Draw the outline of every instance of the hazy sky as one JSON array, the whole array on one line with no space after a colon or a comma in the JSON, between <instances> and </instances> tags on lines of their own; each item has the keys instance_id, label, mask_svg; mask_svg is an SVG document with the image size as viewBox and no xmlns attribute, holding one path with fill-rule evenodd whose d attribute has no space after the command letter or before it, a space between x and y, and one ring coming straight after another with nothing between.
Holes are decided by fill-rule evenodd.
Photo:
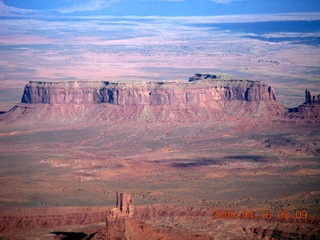
<instances>
[{"instance_id":1,"label":"hazy sky","mask_svg":"<svg viewBox=\"0 0 320 240\"><path fill-rule=\"evenodd\" d=\"M34 0L0 0L0 15L37 13L42 14L56 14L79 15L107 15L122 16L126 15L147 16L203 16L237 14L281 13L304 12L320 12L320 7L319 0L56 0L52 1Z\"/></svg>"}]
</instances>

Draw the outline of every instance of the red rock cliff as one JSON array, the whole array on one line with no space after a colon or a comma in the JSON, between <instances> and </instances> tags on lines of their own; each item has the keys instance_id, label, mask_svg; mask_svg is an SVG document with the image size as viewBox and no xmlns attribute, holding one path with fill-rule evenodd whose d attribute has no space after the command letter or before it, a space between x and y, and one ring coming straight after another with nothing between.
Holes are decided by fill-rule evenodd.
<instances>
[{"instance_id":1,"label":"red rock cliff","mask_svg":"<svg viewBox=\"0 0 320 240\"><path fill-rule=\"evenodd\" d=\"M183 122L222 121L241 118L247 121L253 117L262 117L266 119L277 118L284 115L288 111L281 103L277 102L273 88L259 81L239 80L208 74L198 74L184 82L128 82L124 83L116 82L90 82L80 81L58 82L30 82L25 87L21 102L6 113L0 115L0 122L11 124L18 121L22 124L45 124L49 123L60 124L71 124L77 122L87 122L92 123L96 122L117 121L168 122Z\"/></svg>"},{"instance_id":2,"label":"red rock cliff","mask_svg":"<svg viewBox=\"0 0 320 240\"><path fill-rule=\"evenodd\" d=\"M152 106L163 105L196 104L211 101L228 101L232 100L249 101L268 101L276 100L274 90L268 85L258 81L240 80L223 80L218 78L213 78L201 80L185 82L150 82L128 83L94 82L82 82L78 81L62 82L30 82L25 87L21 103L34 104L38 103L51 104L69 103L76 104L108 103L118 105L148 105Z\"/></svg>"}]
</instances>

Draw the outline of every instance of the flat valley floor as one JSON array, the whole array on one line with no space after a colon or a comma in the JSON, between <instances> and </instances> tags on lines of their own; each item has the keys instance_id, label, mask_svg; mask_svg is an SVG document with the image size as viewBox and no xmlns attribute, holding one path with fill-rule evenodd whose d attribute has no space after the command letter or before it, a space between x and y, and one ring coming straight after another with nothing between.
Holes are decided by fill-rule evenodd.
<instances>
[{"instance_id":1,"label":"flat valley floor","mask_svg":"<svg viewBox=\"0 0 320 240\"><path fill-rule=\"evenodd\" d=\"M284 233L306 234L307 237L319 236L319 202L320 198L319 163L319 126L315 123L301 120L271 121L262 118L250 119L242 118L236 122L221 121L152 123L138 121L133 123L124 122L85 125L81 124L47 126L38 122L36 125L4 126L1 131L1 163L0 174L2 215L27 216L31 209L38 209L38 216L60 212L74 210L76 214L84 213L91 208L115 206L115 192L125 192L131 194L142 216L145 206L155 207L158 212L155 216L170 217L178 217L190 207L206 212L196 221L197 214L189 219L166 220L162 225L177 230L176 222L181 221L187 232L194 228L188 228L188 224L208 224L216 230L199 231L203 236L217 236L218 231L224 237L244 237L251 231L252 237L257 236L249 228L258 224L260 228L270 231L276 229L279 222L285 225ZM60 224L44 227L45 231L33 231L34 225L26 225L24 230L31 238L52 231L65 229L65 224ZM239 219L212 219L215 210L237 211ZM250 220L242 219L240 214L244 211L254 211L255 218ZM296 218L297 211L306 211L308 215L307 219ZM288 211L291 215L286 219L278 218L279 211ZM262 214L268 211L272 214L272 221L266 222ZM75 220L78 232L86 226L85 221L81 224ZM234 224L239 228L226 227L225 224ZM1 229L10 232L10 228L3 225ZM168 236L176 236L170 231ZM103 224L104 218L97 221ZM248 230L240 230L246 226ZM158 221L162 218L153 217ZM69 218L69 224L74 223ZM300 231L298 226L304 226Z\"/></svg>"}]
</instances>

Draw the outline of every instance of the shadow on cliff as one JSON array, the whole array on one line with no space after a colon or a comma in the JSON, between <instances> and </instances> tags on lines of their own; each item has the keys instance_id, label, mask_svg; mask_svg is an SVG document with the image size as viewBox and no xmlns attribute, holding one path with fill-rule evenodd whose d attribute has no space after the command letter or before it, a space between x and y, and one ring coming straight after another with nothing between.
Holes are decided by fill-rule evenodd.
<instances>
[{"instance_id":1,"label":"shadow on cliff","mask_svg":"<svg viewBox=\"0 0 320 240\"><path fill-rule=\"evenodd\" d=\"M88 240L92 239L97 232L93 233L89 235L85 233L81 232L64 232L54 231L56 232L51 232L51 233L62 237L59 239L64 240Z\"/></svg>"}]
</instances>

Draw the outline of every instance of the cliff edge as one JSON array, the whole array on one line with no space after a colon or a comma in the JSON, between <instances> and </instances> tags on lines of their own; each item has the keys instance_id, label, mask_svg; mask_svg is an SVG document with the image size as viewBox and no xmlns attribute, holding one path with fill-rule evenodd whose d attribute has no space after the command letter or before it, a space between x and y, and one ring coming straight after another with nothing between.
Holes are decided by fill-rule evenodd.
<instances>
[{"instance_id":1,"label":"cliff edge","mask_svg":"<svg viewBox=\"0 0 320 240\"><path fill-rule=\"evenodd\" d=\"M283 115L287 110L283 105L277 102L273 87L259 81L244 80L223 76L198 73L188 81L182 82L154 82L150 81L140 82L107 82L79 81L57 82L39 82L31 81L25 86L21 103L6 113L1 115L1 120L9 119L11 121L22 119L29 121L48 121L52 122L94 120L111 121L130 120L157 121L161 122L166 121L186 122L190 121L225 120L232 117L275 116Z\"/></svg>"},{"instance_id":2,"label":"cliff edge","mask_svg":"<svg viewBox=\"0 0 320 240\"><path fill-rule=\"evenodd\" d=\"M25 87L21 102L28 104L36 104L40 103L47 104L89 104L106 103L118 105L169 105L190 104L199 104L205 101L228 101L232 100L249 101L276 100L276 96L272 87L258 81L242 80L234 80L236 79L224 80L217 77L208 79L185 82L148 82L128 83L106 82L84 82L80 81L60 82L36 82L30 81Z\"/></svg>"}]
</instances>

